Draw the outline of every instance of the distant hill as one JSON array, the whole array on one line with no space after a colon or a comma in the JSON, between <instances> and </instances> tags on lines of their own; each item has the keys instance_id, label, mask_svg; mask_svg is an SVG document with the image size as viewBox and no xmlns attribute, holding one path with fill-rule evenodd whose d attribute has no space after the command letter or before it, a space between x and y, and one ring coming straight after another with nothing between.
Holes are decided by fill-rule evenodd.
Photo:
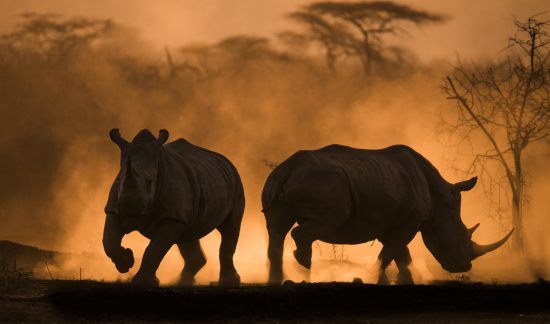
<instances>
[{"instance_id":1,"label":"distant hill","mask_svg":"<svg viewBox=\"0 0 550 324\"><path fill-rule=\"evenodd\" d=\"M109 264L108 258L95 254L86 252L81 254L57 252L57 251L44 250L37 247L26 245L4 240L0 240L0 270L5 269L11 270L15 267L19 270L33 273L35 277L39 278L70 279L75 279L79 277L80 267L85 269L87 277L93 274L89 272L104 267L105 264Z\"/></svg>"},{"instance_id":2,"label":"distant hill","mask_svg":"<svg viewBox=\"0 0 550 324\"><path fill-rule=\"evenodd\" d=\"M51 263L55 261L69 256L69 254L53 251L43 250L39 248L25 245L9 241L0 240L0 261L3 265L7 264L12 268L15 264L17 268L22 268L27 271L31 271L41 264Z\"/></svg>"}]
</instances>

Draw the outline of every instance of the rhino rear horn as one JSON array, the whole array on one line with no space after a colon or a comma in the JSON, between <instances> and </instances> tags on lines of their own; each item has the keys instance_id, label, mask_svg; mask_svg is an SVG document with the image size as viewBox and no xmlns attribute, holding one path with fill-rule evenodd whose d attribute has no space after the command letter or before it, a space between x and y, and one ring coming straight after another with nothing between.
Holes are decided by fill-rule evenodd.
<instances>
[{"instance_id":1,"label":"rhino rear horn","mask_svg":"<svg viewBox=\"0 0 550 324\"><path fill-rule=\"evenodd\" d=\"M480 223L478 223L472 227L467 229L467 230L469 233L471 237L473 234L480 225Z\"/></svg>"},{"instance_id":2,"label":"rhino rear horn","mask_svg":"<svg viewBox=\"0 0 550 324\"><path fill-rule=\"evenodd\" d=\"M112 129L109 133L109 135L112 141L118 145L121 149L123 149L128 146L129 143L125 139L121 137L119 130L120 129L114 128L116 129Z\"/></svg>"},{"instance_id":3,"label":"rhino rear horn","mask_svg":"<svg viewBox=\"0 0 550 324\"><path fill-rule=\"evenodd\" d=\"M456 183L453 185L455 189L456 189L459 191L468 191L470 190L476 185L478 177L474 177L468 180Z\"/></svg>"}]
</instances>

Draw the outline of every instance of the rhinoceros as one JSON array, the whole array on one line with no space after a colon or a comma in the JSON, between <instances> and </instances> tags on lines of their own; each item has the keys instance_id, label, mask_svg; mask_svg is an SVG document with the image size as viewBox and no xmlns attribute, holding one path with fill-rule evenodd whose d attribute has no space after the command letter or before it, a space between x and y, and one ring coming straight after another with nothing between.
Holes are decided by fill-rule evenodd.
<instances>
[{"instance_id":1,"label":"rhinoceros","mask_svg":"<svg viewBox=\"0 0 550 324\"><path fill-rule=\"evenodd\" d=\"M470 269L472 260L501 246L510 236L513 230L497 242L487 245L477 244L470 238L479 224L469 229L462 222L460 212L461 192L470 190L476 185L477 177L453 184L446 181L428 160L408 146L397 145L377 150L358 149L340 145L330 145L317 150L298 151L274 169L267 179L262 194L262 204L269 236L268 256L270 263L269 282L280 283L283 278L282 255L284 238L297 221L298 224L290 233L296 244L294 254L296 261L307 269L311 268L312 244L315 240L336 244L359 244L378 239L383 246L378 258L380 266L378 280L379 285L389 283L384 270L394 260L399 270L397 282L403 284L412 284L413 280L409 268L411 257L407 246L419 230L426 246L443 268L450 272L465 272Z\"/></svg>"},{"instance_id":2,"label":"rhinoceros","mask_svg":"<svg viewBox=\"0 0 550 324\"><path fill-rule=\"evenodd\" d=\"M121 246L122 236L136 230L151 241L144 252L141 265L131 282L141 285L158 285L156 272L164 256L173 245L177 245L184 260L185 264L180 276L180 285L193 285L195 274L206 264L206 260L198 240L215 229L221 233L221 244L219 252L220 266L219 286L235 286L240 284L240 278L233 264L233 257L238 240L245 203L242 182L236 169L227 158L219 154L192 144L182 138L164 145L170 135L167 130L161 130L157 139L147 130L140 131L130 143L122 138L118 129L114 129L110 131L110 139L121 149L120 170L111 188L105 209L106 217L103 236L103 244L106 255L112 260L119 272L127 273L134 263L133 252Z\"/></svg>"}]
</instances>

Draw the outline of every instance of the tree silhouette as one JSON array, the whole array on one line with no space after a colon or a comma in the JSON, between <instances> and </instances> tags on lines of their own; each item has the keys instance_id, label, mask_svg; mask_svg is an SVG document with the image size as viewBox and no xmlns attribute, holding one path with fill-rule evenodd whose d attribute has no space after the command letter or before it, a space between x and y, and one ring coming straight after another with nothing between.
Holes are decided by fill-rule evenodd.
<instances>
[{"instance_id":1,"label":"tree silhouette","mask_svg":"<svg viewBox=\"0 0 550 324\"><path fill-rule=\"evenodd\" d=\"M280 34L284 37L309 42L318 43L324 48L329 69L334 69L337 59L341 56L355 56L361 61L365 74L369 75L375 72L375 66L380 70L389 63L397 63L403 59L403 49L399 47L390 47L385 45L384 37L388 35L408 35L406 23L418 26L442 22L445 18L436 14L414 9L408 6L399 4L389 1L369 1L343 2L323 1L310 4L297 11L291 13L287 16L304 27L303 32L287 32Z\"/></svg>"},{"instance_id":2,"label":"tree silhouette","mask_svg":"<svg viewBox=\"0 0 550 324\"><path fill-rule=\"evenodd\" d=\"M487 148L485 153L477 154L473 163L483 167L487 161L495 161L503 168L512 197L512 222L515 229L513 244L519 251L523 250L523 226L524 214L522 209L525 197L525 171L523 167L523 158L525 150L533 143L550 143L550 36L547 31L548 21L540 21L534 16L522 22L516 20L515 25L519 34L509 38L509 48L519 48L519 54L510 56L496 64L491 64L486 67L461 65L455 68L454 72L445 79L443 87L449 98L457 103L457 119L451 122L449 130L453 132L463 132L465 137L469 137L476 131L486 139Z\"/></svg>"},{"instance_id":3,"label":"tree silhouette","mask_svg":"<svg viewBox=\"0 0 550 324\"><path fill-rule=\"evenodd\" d=\"M187 46L180 49L180 53L184 60L184 64L169 63L175 68L183 68L191 70L200 76L200 80L211 80L220 77L233 77L238 75L245 70L254 66L254 63L265 62L289 63L293 60L289 55L277 51L272 47L268 38L245 35L235 35L221 40L215 44L207 45L199 45Z\"/></svg>"},{"instance_id":4,"label":"tree silhouette","mask_svg":"<svg viewBox=\"0 0 550 324\"><path fill-rule=\"evenodd\" d=\"M20 16L24 20L11 32L0 36L0 40L4 48L6 53L11 53L11 57L20 60L25 56L30 60L40 60L55 64L65 64L73 51L104 35L113 28L113 24L110 20L106 20L83 18L70 18L64 19L57 15L51 14L25 13Z\"/></svg>"},{"instance_id":5,"label":"tree silhouette","mask_svg":"<svg viewBox=\"0 0 550 324\"><path fill-rule=\"evenodd\" d=\"M308 32L302 33L287 31L278 34L281 39L295 43L317 43L321 44L325 51L326 62L331 71L335 71L335 65L338 58L342 56L353 54L349 51L350 45L346 43L350 37L342 26L338 24L331 24L320 15L308 12L298 11L288 15L288 17L306 26Z\"/></svg>"}]
</instances>

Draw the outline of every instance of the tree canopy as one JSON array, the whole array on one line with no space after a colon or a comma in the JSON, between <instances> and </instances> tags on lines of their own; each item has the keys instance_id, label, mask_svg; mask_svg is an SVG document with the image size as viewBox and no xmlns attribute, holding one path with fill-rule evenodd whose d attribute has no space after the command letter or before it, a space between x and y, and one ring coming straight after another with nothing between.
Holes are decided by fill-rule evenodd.
<instances>
[{"instance_id":1,"label":"tree canopy","mask_svg":"<svg viewBox=\"0 0 550 324\"><path fill-rule=\"evenodd\" d=\"M344 2L323 1L310 4L297 11L290 13L288 17L303 26L302 32L287 32L282 35L305 41L318 43L325 49L328 66L333 69L338 58L342 56L353 56L359 58L367 75L377 72L383 72L385 64L399 62L402 58L403 49L397 46L392 47L386 46L383 38L387 35L409 35L407 23L417 26L443 22L445 20L443 16L389 1L364 1Z\"/></svg>"}]
</instances>

